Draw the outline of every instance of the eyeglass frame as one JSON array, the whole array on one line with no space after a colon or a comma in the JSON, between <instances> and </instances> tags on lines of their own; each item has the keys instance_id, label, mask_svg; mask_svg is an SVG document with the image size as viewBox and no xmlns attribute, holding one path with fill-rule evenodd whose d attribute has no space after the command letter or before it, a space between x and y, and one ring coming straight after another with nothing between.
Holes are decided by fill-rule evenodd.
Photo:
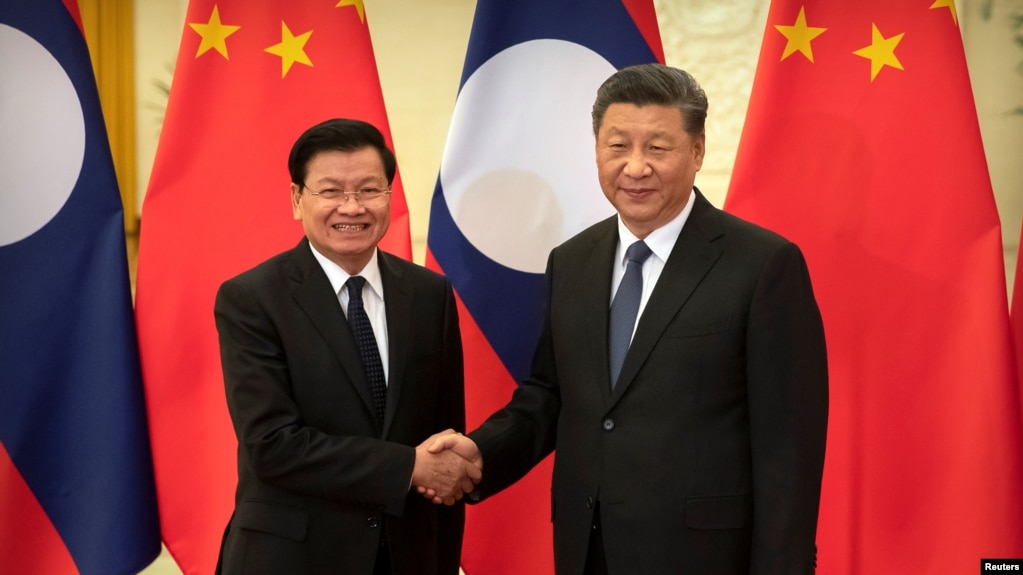
<instances>
[{"instance_id":1,"label":"eyeglass frame","mask_svg":"<svg viewBox=\"0 0 1023 575\"><path fill-rule=\"evenodd\" d=\"M358 206L366 207L382 207L386 203L378 200L388 200L392 191L391 186L383 189L367 187L354 191L347 191L340 188L329 188L317 191L303 182L302 189L309 190L309 195L314 196L320 201L332 204L334 208L347 204L350 198L354 198ZM336 192L341 195L332 199L323 197L322 193ZM370 198L363 196L364 193L380 193Z\"/></svg>"}]
</instances>

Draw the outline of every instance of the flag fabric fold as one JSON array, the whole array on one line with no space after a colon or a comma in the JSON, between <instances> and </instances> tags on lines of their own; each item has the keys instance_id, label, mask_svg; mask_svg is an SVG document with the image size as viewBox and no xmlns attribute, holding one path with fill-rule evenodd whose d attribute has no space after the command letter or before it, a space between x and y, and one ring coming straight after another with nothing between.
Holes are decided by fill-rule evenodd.
<instances>
[{"instance_id":1,"label":"flag fabric fold","mask_svg":"<svg viewBox=\"0 0 1023 575\"><path fill-rule=\"evenodd\" d=\"M294 245L303 232L291 216L287 158L292 144L307 127L334 117L360 119L377 126L392 143L362 0L323 2L246 2L239 0L192 0L189 5L161 138L143 207L137 286L137 318L164 542L185 574L212 573L221 538L233 508L237 443L227 413L212 308L219 283ZM391 197L391 226L380 248L411 260L408 212L400 181L396 176Z\"/></svg>"},{"instance_id":2,"label":"flag fabric fold","mask_svg":"<svg viewBox=\"0 0 1023 575\"><path fill-rule=\"evenodd\" d=\"M804 2L775 0L771 6L751 98L725 208L787 236L805 251L825 324L831 377L831 410L818 539L820 572L837 574L964 573L977 570L980 558L1023 557L1023 429L1010 343L1000 227L988 175L954 2Z\"/></svg>"},{"instance_id":3,"label":"flag fabric fold","mask_svg":"<svg viewBox=\"0 0 1023 575\"><path fill-rule=\"evenodd\" d=\"M122 207L88 50L75 3L52 0L8 0L0 5L0 271L0 458L0 573L137 573L160 552L160 537L128 270Z\"/></svg>"},{"instance_id":4,"label":"flag fabric fold","mask_svg":"<svg viewBox=\"0 0 1023 575\"><path fill-rule=\"evenodd\" d=\"M529 0L515 3L483 0L477 3L460 85L431 208L426 266L444 272L453 283L459 302L466 361L466 403L468 426L474 428L509 399L516 383L527 375L542 316L545 260L551 248L614 211L603 197L597 182L590 111L598 86L617 69L634 64L664 61L653 3L649 0ZM462 566L467 575L553 572L550 496L550 457L516 485L468 511Z\"/></svg>"},{"instance_id":5,"label":"flag fabric fold","mask_svg":"<svg viewBox=\"0 0 1023 575\"><path fill-rule=\"evenodd\" d=\"M1023 246L1017 249L1017 254L1011 308L1011 321L1013 334L1017 373L1021 393L1023 393L1023 258L1019 255ZM1019 244L1023 245L1023 231L1021 231L1021 240Z\"/></svg>"}]
</instances>

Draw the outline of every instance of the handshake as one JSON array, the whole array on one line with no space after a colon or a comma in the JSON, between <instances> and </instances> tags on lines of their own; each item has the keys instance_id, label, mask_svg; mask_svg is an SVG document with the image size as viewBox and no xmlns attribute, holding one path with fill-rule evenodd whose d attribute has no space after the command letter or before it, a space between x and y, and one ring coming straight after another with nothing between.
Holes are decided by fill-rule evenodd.
<instances>
[{"instance_id":1,"label":"handshake","mask_svg":"<svg viewBox=\"0 0 1023 575\"><path fill-rule=\"evenodd\" d=\"M417 447L412 478L412 484L420 494L438 504L452 505L466 494L472 492L482 478L483 459L475 443L467 437L450 429L433 435Z\"/></svg>"}]
</instances>

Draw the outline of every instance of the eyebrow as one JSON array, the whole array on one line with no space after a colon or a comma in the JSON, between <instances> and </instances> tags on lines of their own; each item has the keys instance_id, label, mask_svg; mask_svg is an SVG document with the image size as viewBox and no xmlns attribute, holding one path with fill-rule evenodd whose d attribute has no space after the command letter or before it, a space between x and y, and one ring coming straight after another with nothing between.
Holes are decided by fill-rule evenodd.
<instances>
[{"instance_id":1,"label":"eyebrow","mask_svg":"<svg viewBox=\"0 0 1023 575\"><path fill-rule=\"evenodd\" d=\"M646 141L659 138L664 139L673 140L673 134L667 131L659 130L660 131L650 132L645 139ZM607 136L631 136L632 132L631 131L614 128L609 128Z\"/></svg>"},{"instance_id":2,"label":"eyebrow","mask_svg":"<svg viewBox=\"0 0 1023 575\"><path fill-rule=\"evenodd\" d=\"M382 185L386 187L386 183L381 184L381 182L386 182L386 177L376 176L367 176L363 178L355 180L353 184L356 187L365 187L367 184ZM328 186L340 188L344 186L343 181L332 176L325 176L314 182L321 186Z\"/></svg>"}]
</instances>

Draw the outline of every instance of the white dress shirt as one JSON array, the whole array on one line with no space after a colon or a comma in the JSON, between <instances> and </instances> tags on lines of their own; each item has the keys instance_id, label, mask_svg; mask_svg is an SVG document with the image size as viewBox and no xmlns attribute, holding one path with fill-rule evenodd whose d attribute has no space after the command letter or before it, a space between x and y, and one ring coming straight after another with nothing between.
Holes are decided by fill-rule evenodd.
<instances>
[{"instance_id":1,"label":"white dress shirt","mask_svg":"<svg viewBox=\"0 0 1023 575\"><path fill-rule=\"evenodd\" d=\"M371 259L357 275L365 278L367 289L363 289L363 298L364 308L369 318L377 344L384 372L385 383L387 382L389 368L388 357L388 337L381 275L379 270L377 250L374 250ZM347 318L349 296L346 284L347 280L352 276L336 264L320 253L310 244L314 256L326 274L337 296L343 312Z\"/></svg>"},{"instance_id":2,"label":"white dress shirt","mask_svg":"<svg viewBox=\"0 0 1023 575\"><path fill-rule=\"evenodd\" d=\"M680 213L665 225L653 231L643 240L653 253L646 259L642 267L643 286L637 318L637 325L647 303L668 258L692 210L695 200L695 192L691 192L686 204ZM612 270L611 305L625 272L627 263L625 257L628 247L639 240L625 225L619 215L618 222L619 241L615 256L615 263ZM635 325L632 332L635 334Z\"/></svg>"}]
</instances>

